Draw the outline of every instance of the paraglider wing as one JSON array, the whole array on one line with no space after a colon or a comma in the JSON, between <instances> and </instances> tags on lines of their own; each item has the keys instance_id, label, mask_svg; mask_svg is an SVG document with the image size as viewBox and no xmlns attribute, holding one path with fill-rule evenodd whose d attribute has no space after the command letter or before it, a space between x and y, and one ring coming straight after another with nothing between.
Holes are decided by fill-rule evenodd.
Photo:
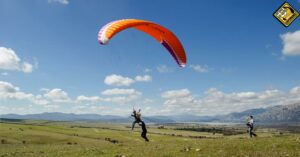
<instances>
[{"instance_id":1,"label":"paraglider wing","mask_svg":"<svg viewBox=\"0 0 300 157\"><path fill-rule=\"evenodd\" d=\"M178 39L171 31L164 27L149 21L134 19L125 19L123 20L119 20L108 23L108 24L101 28L98 34L98 39L99 43L103 45L107 44L110 39L119 32L126 29L130 28L134 28L141 31L146 33L154 38L164 46L169 52L173 57L177 63L180 67L184 67L186 64L186 57L184 49L181 43Z\"/></svg>"}]
</instances>

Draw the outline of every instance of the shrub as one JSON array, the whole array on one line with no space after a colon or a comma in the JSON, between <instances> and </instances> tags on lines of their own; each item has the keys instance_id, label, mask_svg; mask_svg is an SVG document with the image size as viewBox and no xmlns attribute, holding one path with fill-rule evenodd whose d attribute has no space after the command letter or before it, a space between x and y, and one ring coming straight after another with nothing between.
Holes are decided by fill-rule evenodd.
<instances>
[{"instance_id":1,"label":"shrub","mask_svg":"<svg viewBox=\"0 0 300 157\"><path fill-rule=\"evenodd\" d=\"M1 144L7 144L7 140L3 139L1 139Z\"/></svg>"}]
</instances>

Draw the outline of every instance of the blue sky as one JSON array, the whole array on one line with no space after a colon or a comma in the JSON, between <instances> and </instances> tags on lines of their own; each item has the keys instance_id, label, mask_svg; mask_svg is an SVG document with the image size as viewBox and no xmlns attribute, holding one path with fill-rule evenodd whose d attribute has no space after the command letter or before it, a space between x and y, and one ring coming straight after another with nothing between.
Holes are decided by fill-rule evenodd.
<instances>
[{"instance_id":1,"label":"blue sky","mask_svg":"<svg viewBox=\"0 0 300 157\"><path fill-rule=\"evenodd\" d=\"M221 114L253 108L291 103L300 100L300 48L296 46L300 43L300 23L298 18L289 28L284 27L271 15L285 1L242 1L238 0L228 1L173 1L103 0L99 1L67 0L1 0L0 5L0 46L3 59L0 58L0 114L11 113L69 112L78 113L118 114L125 115L130 112L133 105L141 107L146 115L165 114L180 114L191 113L201 115ZM173 31L181 41L187 54L187 67L181 69L162 46L149 36L133 29L125 30L113 38L107 46L99 45L97 38L97 34L100 28L110 21L125 18L132 18L148 20L162 25ZM288 1L295 8L300 10L300 3L296 1ZM16 56L7 57L10 53Z\"/></svg>"}]
</instances>

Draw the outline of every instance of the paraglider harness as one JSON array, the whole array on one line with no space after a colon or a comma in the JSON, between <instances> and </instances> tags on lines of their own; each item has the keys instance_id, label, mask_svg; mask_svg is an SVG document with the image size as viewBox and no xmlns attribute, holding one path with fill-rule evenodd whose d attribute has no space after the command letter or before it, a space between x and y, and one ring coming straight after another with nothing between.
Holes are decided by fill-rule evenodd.
<instances>
[{"instance_id":1,"label":"paraglider harness","mask_svg":"<svg viewBox=\"0 0 300 157\"><path fill-rule=\"evenodd\" d=\"M139 114L141 113L136 114L138 113L135 111L137 110L133 109L133 113L130 115L135 118L135 120L132 124L132 130L133 130L136 123L138 123L142 122L141 119L140 115L138 115ZM140 110L138 111L140 112Z\"/></svg>"},{"instance_id":2,"label":"paraglider harness","mask_svg":"<svg viewBox=\"0 0 300 157\"><path fill-rule=\"evenodd\" d=\"M249 123L251 122L247 122L246 124L248 128L252 128L254 126Z\"/></svg>"},{"instance_id":3,"label":"paraglider harness","mask_svg":"<svg viewBox=\"0 0 300 157\"><path fill-rule=\"evenodd\" d=\"M251 119L249 120L248 121L246 124L249 129L253 129L254 127L253 123L250 122L250 121L253 117L254 116L250 116Z\"/></svg>"}]
</instances>

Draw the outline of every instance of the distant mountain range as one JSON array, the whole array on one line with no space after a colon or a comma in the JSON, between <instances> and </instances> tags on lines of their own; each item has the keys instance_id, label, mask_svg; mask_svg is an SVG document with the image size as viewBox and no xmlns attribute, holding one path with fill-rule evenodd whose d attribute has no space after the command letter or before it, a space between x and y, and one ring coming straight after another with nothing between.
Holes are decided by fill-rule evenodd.
<instances>
[{"instance_id":1,"label":"distant mountain range","mask_svg":"<svg viewBox=\"0 0 300 157\"><path fill-rule=\"evenodd\" d=\"M155 116L143 117L143 120L148 123L170 123L193 122L209 122L240 123L244 123L249 115L253 115L256 122L265 123L288 122L300 122L300 103L294 103L296 104L283 105L270 107L266 108L252 109L241 112L236 112L224 115L210 116L183 115L169 116ZM45 112L47 113L35 114L22 115L14 114L10 114L0 115L0 118L13 119L28 119L41 120L64 121L94 121L109 122L124 123L128 123L132 122L132 117L126 117L109 115L87 114L76 114L70 113L50 112L52 113Z\"/></svg>"},{"instance_id":2,"label":"distant mountain range","mask_svg":"<svg viewBox=\"0 0 300 157\"><path fill-rule=\"evenodd\" d=\"M273 106L266 108L251 109L243 111L244 112L235 112L225 115L220 115L212 117L210 118L212 119L207 119L208 122L228 122L245 123L249 115L253 115L256 122L263 123L278 123L278 122L282 123L287 122L300 122L300 103L293 103L295 104Z\"/></svg>"}]
</instances>

